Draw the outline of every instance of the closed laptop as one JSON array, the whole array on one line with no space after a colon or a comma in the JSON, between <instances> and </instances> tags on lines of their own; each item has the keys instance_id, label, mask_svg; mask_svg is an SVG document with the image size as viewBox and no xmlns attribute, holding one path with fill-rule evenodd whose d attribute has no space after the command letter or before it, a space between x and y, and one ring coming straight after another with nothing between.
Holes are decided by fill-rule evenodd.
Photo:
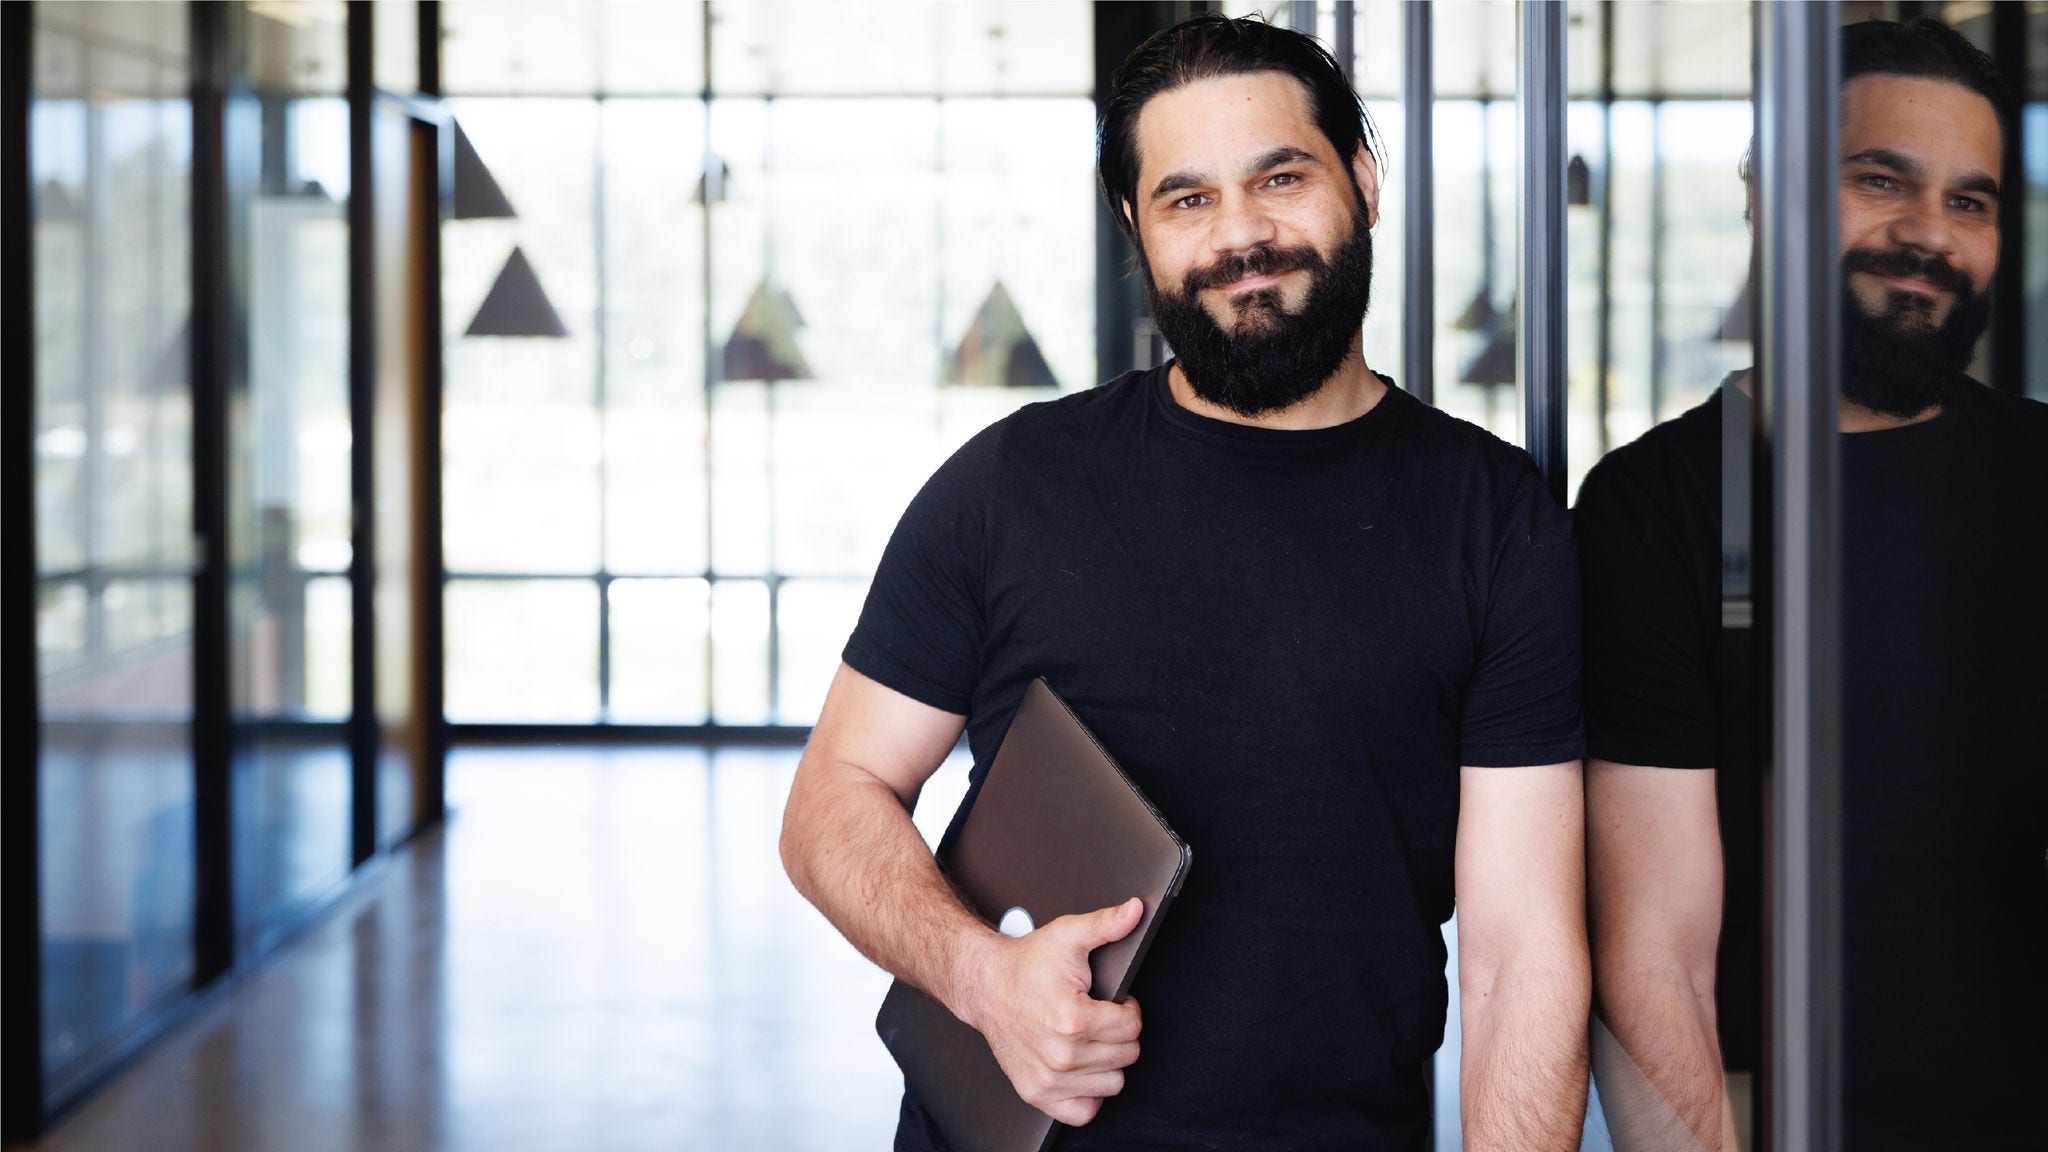
<instances>
[{"instance_id":1,"label":"closed laptop","mask_svg":"<svg viewBox=\"0 0 2048 1152\"><path fill-rule=\"evenodd\" d=\"M1144 907L1139 923L1125 938L1096 949L1090 956L1093 997L1121 1002L1167 907L1182 884L1192 853L1041 678L1031 683L956 833L941 850L939 864L963 899L990 925L1034 925L1141 897ZM929 996L898 980L884 999L876 1028L905 1075L907 1085L958 1152L1038 1152L1050 1143L1058 1125L1015 1093L983 1037Z\"/></svg>"}]
</instances>

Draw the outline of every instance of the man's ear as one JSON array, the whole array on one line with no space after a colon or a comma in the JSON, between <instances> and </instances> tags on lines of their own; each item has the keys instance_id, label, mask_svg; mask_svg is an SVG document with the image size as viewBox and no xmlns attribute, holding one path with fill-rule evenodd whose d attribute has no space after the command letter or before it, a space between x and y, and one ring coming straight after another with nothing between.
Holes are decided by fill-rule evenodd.
<instances>
[{"instance_id":1,"label":"man's ear","mask_svg":"<svg viewBox=\"0 0 2048 1152\"><path fill-rule=\"evenodd\" d=\"M1380 176L1378 164L1367 147L1361 142L1352 159L1351 168L1354 179L1366 204L1368 216L1368 227L1376 226L1379 218Z\"/></svg>"}]
</instances>

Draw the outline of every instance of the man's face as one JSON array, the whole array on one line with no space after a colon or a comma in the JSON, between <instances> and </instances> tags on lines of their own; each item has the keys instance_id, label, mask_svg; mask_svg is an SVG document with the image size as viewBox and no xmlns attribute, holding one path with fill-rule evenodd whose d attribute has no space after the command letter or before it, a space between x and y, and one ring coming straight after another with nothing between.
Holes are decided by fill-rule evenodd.
<instances>
[{"instance_id":1,"label":"man's face","mask_svg":"<svg viewBox=\"0 0 2048 1152\"><path fill-rule=\"evenodd\" d=\"M1365 309L1370 279L1370 225L1377 205L1377 174L1369 158L1341 159L1314 121L1306 87L1286 73L1264 72L1203 80L1153 97L1137 120L1138 180L1133 218L1155 318L1197 395L1249 416L1284 408L1316 391L1349 352Z\"/></svg>"},{"instance_id":2,"label":"man's face","mask_svg":"<svg viewBox=\"0 0 2048 1152\"><path fill-rule=\"evenodd\" d=\"M1846 396L1877 411L1911 417L1940 403L1968 362L1989 315L1987 291L1999 257L1998 215L2002 141L1996 113L1987 99L1958 84L1926 78L1876 74L1857 77L1843 89L1839 210L1844 297L1844 387Z\"/></svg>"},{"instance_id":3,"label":"man's face","mask_svg":"<svg viewBox=\"0 0 2048 1152\"><path fill-rule=\"evenodd\" d=\"M1943 324L1963 294L1986 291L1999 258L1998 210L2002 144L1996 113L1987 99L1958 84L1932 79L1879 74L1860 76L1845 86L1841 142L1840 235L1847 285L1868 316L1889 318L1908 330L1929 331Z\"/></svg>"}]
</instances>

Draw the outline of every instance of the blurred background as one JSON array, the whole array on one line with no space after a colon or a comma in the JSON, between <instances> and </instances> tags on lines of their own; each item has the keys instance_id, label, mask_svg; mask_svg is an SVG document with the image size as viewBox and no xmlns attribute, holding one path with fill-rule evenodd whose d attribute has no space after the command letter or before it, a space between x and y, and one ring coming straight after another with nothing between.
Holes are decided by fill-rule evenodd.
<instances>
[{"instance_id":1,"label":"blurred background","mask_svg":"<svg viewBox=\"0 0 2048 1152\"><path fill-rule=\"evenodd\" d=\"M882 1148L901 1084L870 1026L886 981L792 893L774 856L782 796L888 533L917 486L965 438L1020 405L1083 389L1165 355L1093 183L1093 118L1109 72L1144 36L1210 4L388 0L8 4L4 17L5 465L5 1133L32 1148ZM1739 166L1754 133L1752 4L1571 0L1557 76L1565 96L1565 482L1752 361L1751 243ZM1389 152L1366 359L1438 406L1520 444L1531 406L1517 378L1521 10L1513 0L1222 3L1316 34L1350 70ZM2048 397L2048 349L2025 343L2025 316L2048 295L2048 3L1842 4L1843 17L1944 15L2024 82L2022 196L2008 197L2004 311L1979 363L1994 386ZM1457 1148L1455 1018L1438 1065L1438 1148ZM965 787L959 755L928 788L916 816L935 836ZM1410 165L1422 125L1433 161Z\"/></svg>"}]
</instances>

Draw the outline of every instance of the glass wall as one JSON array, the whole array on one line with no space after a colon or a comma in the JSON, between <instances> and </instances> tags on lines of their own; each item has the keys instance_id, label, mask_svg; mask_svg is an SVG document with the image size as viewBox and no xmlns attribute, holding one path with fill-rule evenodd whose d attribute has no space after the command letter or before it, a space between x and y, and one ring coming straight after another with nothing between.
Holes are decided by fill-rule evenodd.
<instances>
[{"instance_id":1,"label":"glass wall","mask_svg":"<svg viewBox=\"0 0 2048 1152\"><path fill-rule=\"evenodd\" d=\"M1751 600L1750 478L1753 378L1752 216L1744 174L1753 133L1751 6L1743 3L1655 4L1573 3L1568 114L1568 484L1580 536L1585 605L1589 923L1596 988L1591 1040L1599 1128L1621 1147L1755 1147L1763 1038L1763 777L1755 705L1758 651Z\"/></svg>"},{"instance_id":2,"label":"glass wall","mask_svg":"<svg viewBox=\"0 0 2048 1152\"><path fill-rule=\"evenodd\" d=\"M190 401L190 214L192 138L185 4L36 4L30 162L34 192L37 688L42 714L40 863L45 1077L56 1088L117 1043L141 1016L186 988L193 974L192 408Z\"/></svg>"},{"instance_id":3,"label":"glass wall","mask_svg":"<svg viewBox=\"0 0 2048 1152\"><path fill-rule=\"evenodd\" d=\"M1088 4L914 6L901 11L840 4L558 5L445 4L449 106L516 216L452 221L444 230L448 381L445 423L448 709L450 720L803 725L813 719L888 532L915 489L965 437L1022 403L1093 385L1094 203ZM474 334L517 255L567 335Z\"/></svg>"},{"instance_id":4,"label":"glass wall","mask_svg":"<svg viewBox=\"0 0 2048 1152\"><path fill-rule=\"evenodd\" d=\"M311 902L348 873L351 770L341 721L351 713L351 489L348 339L348 129L345 8L339 2L232 10L233 72L248 81L231 95L226 118L233 279L247 306L235 342L245 350L229 394L229 521L234 847L237 948L259 952Z\"/></svg>"}]
</instances>

